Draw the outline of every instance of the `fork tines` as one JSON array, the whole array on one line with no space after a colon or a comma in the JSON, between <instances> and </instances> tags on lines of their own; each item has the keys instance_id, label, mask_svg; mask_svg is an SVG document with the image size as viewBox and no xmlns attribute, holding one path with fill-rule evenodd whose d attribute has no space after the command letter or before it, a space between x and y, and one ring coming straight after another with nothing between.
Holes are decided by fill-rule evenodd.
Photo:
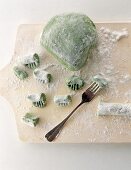
<instances>
[{"instance_id":1,"label":"fork tines","mask_svg":"<svg viewBox=\"0 0 131 170\"><path fill-rule=\"evenodd\" d=\"M96 82L92 82L92 83L88 88L87 90L89 90L93 93L95 94L102 88L98 85L100 84Z\"/></svg>"}]
</instances>

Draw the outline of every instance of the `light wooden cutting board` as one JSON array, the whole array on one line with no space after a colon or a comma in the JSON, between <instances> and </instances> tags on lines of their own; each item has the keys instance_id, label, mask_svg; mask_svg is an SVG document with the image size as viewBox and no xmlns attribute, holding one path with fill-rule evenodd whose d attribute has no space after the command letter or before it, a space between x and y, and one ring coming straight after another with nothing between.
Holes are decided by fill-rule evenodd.
<instances>
[{"instance_id":1,"label":"light wooden cutting board","mask_svg":"<svg viewBox=\"0 0 131 170\"><path fill-rule=\"evenodd\" d=\"M67 72L62 69L63 73L61 74L64 76L60 76L59 71L59 67L61 67L57 61L52 57L46 53L39 43L40 36L42 31L43 25L21 25L18 30L15 48L13 57L11 61L4 69L0 71L0 94L6 98L12 106L14 110L16 121L19 137L23 142L43 143L47 142L44 136L48 131L52 129L55 125L65 118L66 115L80 102L81 98L81 93L87 88L87 84L82 90L80 90L79 94L73 97L73 101L71 105L64 108L62 107L57 107L53 102L53 96L56 94L65 94L70 93L69 89L65 85L65 78L73 73ZM97 96L91 103L83 105L74 115L66 125L58 138L53 142L58 143L112 143L131 142L131 120L124 117L120 118L116 117L98 117L94 114L96 114L97 106L101 96ZM24 81L19 81L14 75L12 69L18 58L34 52L37 52L43 57L42 62L43 65L50 64L57 65L50 68L49 69L53 76L53 81L49 88L47 85L42 85L38 83L34 80L32 75L32 71L27 69L30 78ZM127 70L128 74L131 74L131 36L127 37L119 42L117 46L112 55L112 60L119 71ZM29 94L36 93L41 92L46 93L47 97L47 106L42 109L32 107L31 103L25 98ZM40 117L40 122L38 126L34 128L32 128L21 122L21 118L26 112L30 112L34 113ZM131 23L97 23L97 27L105 26L112 29L119 30L126 27L129 32L129 36L131 33ZM131 84L124 85L120 86L121 93L123 93L131 88ZM115 98L111 101L124 102L124 98ZM127 58L126 63L120 59L124 54ZM119 56L119 61L116 60Z\"/></svg>"}]
</instances>

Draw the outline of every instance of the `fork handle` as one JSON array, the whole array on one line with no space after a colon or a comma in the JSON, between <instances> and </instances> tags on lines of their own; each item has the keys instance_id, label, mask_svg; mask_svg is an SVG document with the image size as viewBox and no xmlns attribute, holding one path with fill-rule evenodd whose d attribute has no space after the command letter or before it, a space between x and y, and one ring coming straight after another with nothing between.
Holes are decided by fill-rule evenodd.
<instances>
[{"instance_id":1,"label":"fork handle","mask_svg":"<svg viewBox=\"0 0 131 170\"><path fill-rule=\"evenodd\" d=\"M72 115L84 102L82 101L82 102L78 104L80 105L77 105L73 111L61 122L46 134L45 137L49 142L52 142L60 133L60 132L62 129L64 125L67 121Z\"/></svg>"}]
</instances>

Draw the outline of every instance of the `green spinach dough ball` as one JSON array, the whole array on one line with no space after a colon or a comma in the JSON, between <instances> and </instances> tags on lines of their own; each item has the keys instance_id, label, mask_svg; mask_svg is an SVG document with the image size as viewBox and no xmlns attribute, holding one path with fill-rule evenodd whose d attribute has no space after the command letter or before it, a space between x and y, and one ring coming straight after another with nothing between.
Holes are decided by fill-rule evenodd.
<instances>
[{"instance_id":1,"label":"green spinach dough ball","mask_svg":"<svg viewBox=\"0 0 131 170\"><path fill-rule=\"evenodd\" d=\"M89 55L90 50L96 45L97 41L97 33L96 28L94 24L90 19L90 18L85 15L75 13L71 13L69 14L57 15L50 20L44 28L42 33L41 40L40 40L43 47L53 56L57 58L60 63L64 65L69 69L73 71L76 71L80 69L86 62Z\"/></svg>"}]
</instances>

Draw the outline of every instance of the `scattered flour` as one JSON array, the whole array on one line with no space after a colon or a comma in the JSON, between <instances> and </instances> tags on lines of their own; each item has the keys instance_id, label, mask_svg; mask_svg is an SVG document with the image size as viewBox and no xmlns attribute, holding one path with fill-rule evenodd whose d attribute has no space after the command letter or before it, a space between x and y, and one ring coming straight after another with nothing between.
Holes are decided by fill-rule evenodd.
<instances>
[{"instance_id":1,"label":"scattered flour","mask_svg":"<svg viewBox=\"0 0 131 170\"><path fill-rule=\"evenodd\" d=\"M121 98L123 95L118 89L119 84L129 83L131 80L131 75L125 71L125 72L121 73L120 71L116 69L112 61L112 54L114 51L118 41L123 38L128 36L128 32L127 29L123 29L120 31L113 31L105 27L101 27L98 31L98 36L99 40L98 45L96 49L92 51L91 56L88 61L88 64L80 70L75 72L71 72L59 65L52 63L45 62L47 58L46 55L42 62L40 66L46 70L49 70L54 77L53 83L51 83L44 87L44 92L52 93L52 90L57 92L59 86L58 85L63 83L63 79L56 80L55 77L64 77L68 75L80 75L84 79L87 84L90 84L90 77L94 76L94 75L98 74L104 77L109 83L109 87L104 93L104 97L102 93L102 96L105 100L110 93L111 98L116 97ZM99 121L103 127L100 131L96 124L91 121L95 118L95 114L91 111L87 114L86 106L84 111L82 110L81 114L77 115L74 120L69 126L68 130L63 129L62 133L66 135L66 133L69 135L81 136L79 128L73 128L76 127L87 128L87 132L90 131L92 132L91 142L95 142L97 138L96 136L102 136L101 141L110 141L112 135L115 131L119 130L119 134L122 135L126 133L131 135L131 132L125 130L125 123L131 120L129 118L127 119L123 117L115 117L110 118L110 121L101 119ZM9 86L8 89L13 88L15 91L19 88L23 88L28 85L28 91L30 94L32 87L32 84L28 82L30 82L30 77L32 74L30 73L29 79L24 81L19 81L15 76L8 79ZM56 125L56 121L51 121L43 125L44 131L49 130ZM124 95L129 101L131 101L131 91L126 91ZM18 112L21 105L22 100L25 100L23 95L23 99L19 99L19 95L17 104ZM43 86L36 82L34 84L41 92L43 90ZM71 96L72 95L80 95L81 92L72 92ZM38 44L38 39L32 46L32 50L36 49L35 48L35 44ZM23 107L23 110L27 110L27 107ZM111 128L109 127L114 127L115 125L116 129ZM29 46L27 49L31 47ZM97 121L99 120L94 120Z\"/></svg>"},{"instance_id":2,"label":"scattered flour","mask_svg":"<svg viewBox=\"0 0 131 170\"><path fill-rule=\"evenodd\" d=\"M131 81L131 75L129 74L124 74L120 76L122 77L121 78L119 82L121 83L125 83Z\"/></svg>"},{"instance_id":3,"label":"scattered flour","mask_svg":"<svg viewBox=\"0 0 131 170\"><path fill-rule=\"evenodd\" d=\"M125 96L127 100L131 100L131 90L129 90L126 92L124 98Z\"/></svg>"},{"instance_id":4,"label":"scattered flour","mask_svg":"<svg viewBox=\"0 0 131 170\"><path fill-rule=\"evenodd\" d=\"M112 38L110 39L114 42L121 40L120 39L128 36L128 32L126 28L124 28L120 31L111 31L110 29L103 27L101 27L100 31L103 33L106 38Z\"/></svg>"},{"instance_id":5,"label":"scattered flour","mask_svg":"<svg viewBox=\"0 0 131 170\"><path fill-rule=\"evenodd\" d=\"M89 58L87 66L81 69L81 75L89 85L90 79L90 77L94 76L95 74L99 74L105 78L109 83L109 89L106 90L107 94L106 98L110 93L111 98L115 96L116 97L121 97L122 94L121 93L118 89L119 84L121 84L129 82L131 80L131 76L125 69L125 72L121 73L114 65L112 55L117 46L117 41L120 40L120 39L128 36L128 32L125 28L120 31L111 31L110 29L103 27L102 26L98 32L99 40L97 48L91 53L91 57ZM119 39L118 37L119 35ZM88 71L88 75L87 73Z\"/></svg>"}]
</instances>

